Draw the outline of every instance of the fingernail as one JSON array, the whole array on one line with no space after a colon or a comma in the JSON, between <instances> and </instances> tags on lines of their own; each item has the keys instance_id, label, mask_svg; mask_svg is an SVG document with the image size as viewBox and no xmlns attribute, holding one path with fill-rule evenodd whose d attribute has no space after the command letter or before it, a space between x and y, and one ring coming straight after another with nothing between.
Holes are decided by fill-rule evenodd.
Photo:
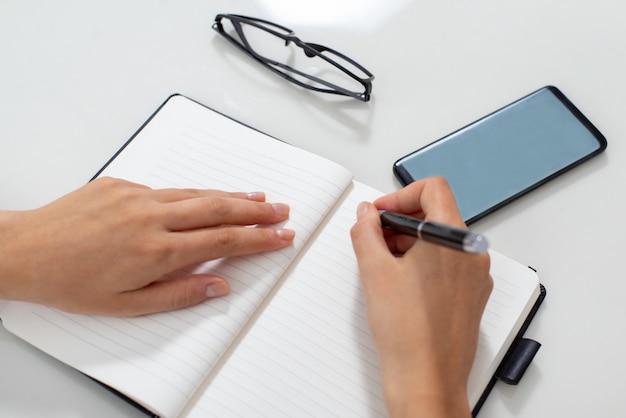
<instances>
[{"instance_id":1,"label":"fingernail","mask_svg":"<svg viewBox=\"0 0 626 418\"><path fill-rule=\"evenodd\" d=\"M250 200L254 201L261 202L265 201L265 193L263 192L249 192L251 193L247 193L247 198Z\"/></svg>"},{"instance_id":2,"label":"fingernail","mask_svg":"<svg viewBox=\"0 0 626 418\"><path fill-rule=\"evenodd\" d=\"M370 205L368 202L362 202L358 205L357 210L357 219L359 219L366 215L368 213Z\"/></svg>"},{"instance_id":3,"label":"fingernail","mask_svg":"<svg viewBox=\"0 0 626 418\"><path fill-rule=\"evenodd\" d=\"M210 298L222 296L228 294L229 288L225 281L220 280L215 282L208 284L205 290L206 296Z\"/></svg>"},{"instance_id":4,"label":"fingernail","mask_svg":"<svg viewBox=\"0 0 626 418\"><path fill-rule=\"evenodd\" d=\"M284 240L288 240L290 241L294 239L295 235L295 231L291 229L279 228L280 229L276 229L276 232L279 237L280 238Z\"/></svg>"},{"instance_id":5,"label":"fingernail","mask_svg":"<svg viewBox=\"0 0 626 418\"><path fill-rule=\"evenodd\" d=\"M290 209L288 205L283 203L274 203L272 205L276 214L282 217L284 217L288 216Z\"/></svg>"}]
</instances>

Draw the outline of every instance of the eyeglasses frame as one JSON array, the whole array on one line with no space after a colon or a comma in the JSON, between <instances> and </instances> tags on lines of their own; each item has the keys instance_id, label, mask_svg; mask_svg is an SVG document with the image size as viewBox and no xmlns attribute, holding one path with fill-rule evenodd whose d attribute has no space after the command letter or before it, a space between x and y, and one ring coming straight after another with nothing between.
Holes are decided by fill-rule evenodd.
<instances>
[{"instance_id":1,"label":"eyeglasses frame","mask_svg":"<svg viewBox=\"0 0 626 418\"><path fill-rule=\"evenodd\" d=\"M370 101L372 86L373 74L352 59L337 51L322 45L305 42L294 35L294 31L288 28L266 20L233 14L217 14L212 28L248 55L278 75L304 88L319 92L348 96L364 102ZM304 73L283 63L265 57L254 51L243 32L241 22L265 31L284 40L287 47L290 42L301 48L307 57L319 57L361 84L364 88L364 92L354 92L309 74ZM322 54L324 52L328 52L337 56L348 62L368 76L366 78L361 78L337 62ZM221 22L224 18L229 19L242 42L240 42L225 31ZM302 77L328 87L327 89L309 85L293 77L280 69L296 74ZM277 28L288 33L281 33L271 28Z\"/></svg>"}]
</instances>

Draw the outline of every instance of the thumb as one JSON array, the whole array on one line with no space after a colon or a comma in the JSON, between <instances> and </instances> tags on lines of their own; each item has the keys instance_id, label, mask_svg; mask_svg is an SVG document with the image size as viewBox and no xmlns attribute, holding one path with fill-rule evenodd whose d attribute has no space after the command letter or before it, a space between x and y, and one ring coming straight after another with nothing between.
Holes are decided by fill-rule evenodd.
<instances>
[{"instance_id":1,"label":"thumb","mask_svg":"<svg viewBox=\"0 0 626 418\"><path fill-rule=\"evenodd\" d=\"M363 202L359 204L357 211L357 221L351 230L351 236L354 249L360 269L362 273L381 265L380 261L380 257L384 257L390 254L389 250L382 232L379 212L373 204L367 202Z\"/></svg>"},{"instance_id":2,"label":"thumb","mask_svg":"<svg viewBox=\"0 0 626 418\"><path fill-rule=\"evenodd\" d=\"M143 288L131 292L127 294L128 298L125 305L133 310L133 312L127 312L128 315L141 315L178 309L192 306L211 298L216 297L223 296L229 293L230 288L227 282L223 279L219 277L211 275L189 275L174 279L159 281L153 283Z\"/></svg>"}]
</instances>

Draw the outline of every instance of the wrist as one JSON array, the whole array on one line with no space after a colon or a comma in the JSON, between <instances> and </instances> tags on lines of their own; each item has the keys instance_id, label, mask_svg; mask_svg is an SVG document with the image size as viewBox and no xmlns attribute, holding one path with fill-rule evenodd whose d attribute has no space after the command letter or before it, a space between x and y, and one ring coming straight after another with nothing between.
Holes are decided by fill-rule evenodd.
<instances>
[{"instance_id":1,"label":"wrist","mask_svg":"<svg viewBox=\"0 0 626 418\"><path fill-rule=\"evenodd\" d=\"M459 417L470 417L471 413L466 397L456 397L452 398L441 394L423 394L407 393L405 398L393 400L388 400L387 405L389 416L393 418L416 417L440 418Z\"/></svg>"},{"instance_id":2,"label":"wrist","mask_svg":"<svg viewBox=\"0 0 626 418\"><path fill-rule=\"evenodd\" d=\"M12 211L4 211L0 210L0 299L15 299L18 288L19 280L18 274L20 270L18 266L19 262L15 249L15 242L18 234L19 226L18 224L20 212Z\"/></svg>"},{"instance_id":3,"label":"wrist","mask_svg":"<svg viewBox=\"0 0 626 418\"><path fill-rule=\"evenodd\" d=\"M430 357L426 359L413 356L411 360L404 359L396 365L387 363L382 365L385 399L390 418L413 417L427 417L431 418L444 417L471 417L471 412L467 397L466 381L454 373L446 372L445 367L438 367L437 361Z\"/></svg>"},{"instance_id":4,"label":"wrist","mask_svg":"<svg viewBox=\"0 0 626 418\"><path fill-rule=\"evenodd\" d=\"M436 388L423 388L403 385L402 387L398 386L393 386L389 389L385 389L385 398L389 414L392 418L415 417L441 418L456 417L470 417L471 413L465 390L461 391L445 390L440 390Z\"/></svg>"}]
</instances>

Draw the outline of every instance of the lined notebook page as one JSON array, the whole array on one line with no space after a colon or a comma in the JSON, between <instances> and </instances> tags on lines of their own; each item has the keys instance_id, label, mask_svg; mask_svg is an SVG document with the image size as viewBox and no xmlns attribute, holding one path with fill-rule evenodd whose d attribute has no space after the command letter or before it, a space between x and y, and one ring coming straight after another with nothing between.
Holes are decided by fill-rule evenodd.
<instances>
[{"instance_id":1,"label":"lined notebook page","mask_svg":"<svg viewBox=\"0 0 626 418\"><path fill-rule=\"evenodd\" d=\"M188 417L244 417L255 416L284 417L385 417L386 413L376 354L373 348L368 328L356 261L350 241L349 230L355 221L356 207L360 201L376 199L381 193L355 181L354 187L299 263L295 266L270 302L215 377L207 383L202 396L192 401L186 411ZM492 275L494 279L494 289L481 323L478 352L468 388L471 405L475 405L520 326L538 296L538 278L530 269L492 251Z\"/></svg>"},{"instance_id":2,"label":"lined notebook page","mask_svg":"<svg viewBox=\"0 0 626 418\"><path fill-rule=\"evenodd\" d=\"M74 315L28 303L12 303L2 315L5 327L48 353L120 391L163 416L176 416L236 336L349 184L352 175L336 164L256 132L178 95L170 100L101 174L135 181L155 188L174 187L206 188L239 191L266 191L268 201L289 203L292 209L286 226L296 230L296 239L292 247L269 253L210 262L189 270L214 272L228 279L232 290L228 297L216 299L190 309L130 319Z\"/></svg>"},{"instance_id":3,"label":"lined notebook page","mask_svg":"<svg viewBox=\"0 0 626 418\"><path fill-rule=\"evenodd\" d=\"M528 267L490 249L491 266L490 273L495 283L481 320L477 352L468 383L468 398L473 408L479 400L486 386L493 376L518 332L527 318L540 295L540 285L538 275Z\"/></svg>"}]
</instances>

